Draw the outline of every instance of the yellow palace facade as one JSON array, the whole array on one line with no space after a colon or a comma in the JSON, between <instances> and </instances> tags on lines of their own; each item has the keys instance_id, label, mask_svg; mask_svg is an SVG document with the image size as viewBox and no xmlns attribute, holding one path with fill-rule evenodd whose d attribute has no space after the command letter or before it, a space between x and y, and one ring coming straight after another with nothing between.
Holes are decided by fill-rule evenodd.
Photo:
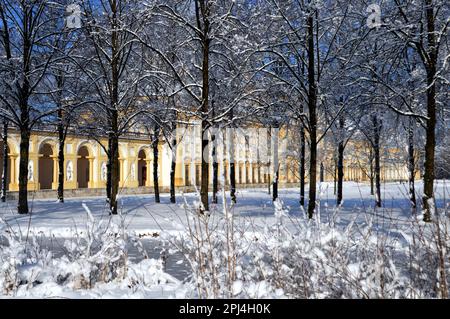
<instances>
[{"instance_id":1,"label":"yellow palace facade","mask_svg":"<svg viewBox=\"0 0 450 319\"><path fill-rule=\"evenodd\" d=\"M222 183L229 184L230 155L233 151L236 170L236 183L242 187L261 186L266 185L272 181L275 170L279 168L279 181L281 185L295 185L298 181L298 155L289 149L294 149L297 141L283 130L250 129L238 130L223 131L217 133L216 145L220 179ZM67 136L64 149L65 160L64 189L69 190L94 189L104 189L106 184L106 173L107 155L102 145L107 145L107 138L93 139L71 133ZM178 144L176 148L170 147L162 138L158 145L158 182L163 192L170 186L170 172L172 159L176 161L175 184L178 188L189 187L200 184L201 153L200 126L195 124L176 130ZM153 184L153 152L149 139L140 134L129 134L119 142L120 188L125 189L151 188ZM28 168L28 187L29 191L56 190L58 178L58 139L55 131L36 130L31 134ZM18 191L19 157L20 134L16 131L10 130L8 136L8 164L7 187L10 192ZM361 157L357 157L353 151L345 159L345 180L368 181L367 164L361 164ZM382 166L382 180L407 180L406 161L398 160ZM325 181L334 181L334 163L326 147L322 147L320 163ZM4 170L2 157L0 163L0 171ZM212 182L212 165L210 165L210 182ZM212 164L212 156L210 152L208 156ZM277 155L272 151L278 149Z\"/></svg>"},{"instance_id":2,"label":"yellow palace facade","mask_svg":"<svg viewBox=\"0 0 450 319\"><path fill-rule=\"evenodd\" d=\"M107 155L101 144L107 145L107 139L92 140L82 136L68 135L65 142L64 152L65 162L65 172L64 189L79 189L104 188L106 184L106 173ZM31 190L57 189L58 173L58 138L56 133L37 131L32 133L30 140L28 171L28 189ZM132 188L142 186L152 186L152 160L149 141L133 139L121 139L119 148L120 178L121 187ZM20 136L18 132L10 131L8 138L8 191L18 191L19 157ZM161 157L158 164L162 165L163 160ZM158 148L162 149L163 145L161 143ZM3 158L0 167L3 167Z\"/></svg>"}]
</instances>

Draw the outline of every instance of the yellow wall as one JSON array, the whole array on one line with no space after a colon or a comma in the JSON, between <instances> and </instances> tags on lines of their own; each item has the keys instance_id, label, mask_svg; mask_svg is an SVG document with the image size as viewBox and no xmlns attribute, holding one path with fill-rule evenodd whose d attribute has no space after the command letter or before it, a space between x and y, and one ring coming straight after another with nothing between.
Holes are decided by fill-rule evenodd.
<instances>
[{"instance_id":1,"label":"yellow wall","mask_svg":"<svg viewBox=\"0 0 450 319\"><path fill-rule=\"evenodd\" d=\"M99 142L107 146L107 139L103 138L98 141L91 140L81 136L69 135L66 140L64 151L65 157L65 178L64 185L65 189L74 189L79 188L78 178L78 163L84 161L89 168L83 174L89 173L88 188L104 188L106 183L103 167L107 164L107 157ZM56 133L50 132L32 132L30 143L29 163L32 173L28 186L29 190L37 190L41 189L39 174L51 174L51 189L57 189L58 171L57 155L58 151L58 142ZM149 140L121 139L119 145L120 177L121 175L120 187L139 187L139 160L145 161L146 168L146 175L145 186L153 186L153 158ZM175 186L184 186L195 183L196 166L201 164L201 155L199 130L194 125L176 132L179 142L176 153L177 159L175 174ZM273 162L270 158L270 163L258 161L255 148L249 150L242 147L245 143L245 138L237 133L232 144L235 149L236 182L255 184L267 183L268 173L272 181L274 174ZM369 181L364 172L369 170L363 155L364 151L364 145L360 143L349 144L346 149L346 155L344 163L345 180ZM16 131L11 131L8 138L10 165L10 179L9 190L18 191L19 154L20 135ZM298 155L290 154L284 157L280 155L279 175L281 183L295 183L299 180ZM172 158L171 149L161 140L159 146L159 185L167 188L170 184L170 173ZM321 143L319 150L319 166L322 161L325 169L324 176L326 181L332 181L334 177L334 165L332 149ZM399 161L395 164L382 165L382 180L388 180L407 179L406 163ZM228 153L230 145L229 141L223 144L218 144L217 150L219 165L219 175L221 180L224 171L229 175L230 170ZM39 161L42 156L42 148L47 143L52 149L53 168L47 167L46 171L39 172ZM287 149L298 147L296 138L286 129L281 129L279 133L280 145L287 142ZM258 144L261 137L254 132L249 134L249 144L253 146ZM88 150L87 158L80 158L80 150L83 146ZM138 158L140 150L144 150L145 158ZM210 183L212 183L212 165L210 165ZM318 167L318 179L321 173ZM229 185L229 176L225 181ZM400 151L393 150L393 154Z\"/></svg>"},{"instance_id":2,"label":"yellow wall","mask_svg":"<svg viewBox=\"0 0 450 319\"><path fill-rule=\"evenodd\" d=\"M64 167L66 168L64 185L65 189L75 189L79 186L77 180L78 172L77 172L80 148L86 147L88 151L88 155L86 158L89 164L89 177L88 188L104 188L106 183L105 176L102 172L102 166L106 165L107 161L107 156L103 149L97 141L75 136L68 136L65 143L64 152L65 160ZM58 163L57 159L58 149L58 142L56 134L45 132L35 132L31 134L30 142L29 165L30 170L28 188L31 191L40 189L39 174L52 174L52 189L57 189L58 171ZM120 187L137 187L139 182L138 179L138 155L140 150L145 150L147 170L146 186L153 186L152 163L152 153L149 146L150 141L134 140L120 140L119 147L120 175L121 176ZM15 132L10 132L8 139L11 178L10 179L9 190L14 191L18 191L19 153L20 135ZM51 145L52 150L53 168L40 172L39 169L39 160L42 156L40 151L45 144ZM101 139L100 141L103 145L107 145L107 139ZM160 155L162 152L162 144L160 144L159 149ZM163 165L161 156L159 159L159 165Z\"/></svg>"}]
</instances>

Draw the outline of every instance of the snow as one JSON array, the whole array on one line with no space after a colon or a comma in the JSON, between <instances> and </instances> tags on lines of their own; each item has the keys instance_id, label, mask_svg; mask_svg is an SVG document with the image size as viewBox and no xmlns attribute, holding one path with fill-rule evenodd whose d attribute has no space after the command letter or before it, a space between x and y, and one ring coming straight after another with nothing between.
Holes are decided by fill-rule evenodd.
<instances>
[{"instance_id":1,"label":"snow","mask_svg":"<svg viewBox=\"0 0 450 319\"><path fill-rule=\"evenodd\" d=\"M25 233L29 230L35 234L43 234L56 237L72 237L76 231L81 234L86 231L86 206L95 219L107 223L110 218L108 211L108 205L103 197L94 197L90 198L67 198L64 203L58 203L51 200L35 200L30 204L32 211L30 215L15 215L16 203L12 201L0 204L0 216L12 229ZM122 196L119 200L120 212L124 219L126 231L139 236L158 237L163 232L169 234L176 234L182 232L184 228L179 224L186 216L184 205L194 205L199 203L196 193L185 193L182 195L178 194L177 204L170 204L169 194L161 194L161 204L155 204L152 195L134 195ZM274 211L274 205L266 189L244 189L237 191L237 204L232 207L233 214L238 221L253 218L255 225L262 225L268 222L274 222L282 212L278 209ZM401 223L408 223L411 218L410 204L408 198L408 184L387 183L382 185L382 198L385 209L383 211L371 212L377 218L377 223L387 223L395 221ZM355 217L357 222L365 222L367 211L374 206L374 198L370 194L370 186L364 183L346 182L344 189L344 202L339 212L337 223L343 225L350 223ZM279 196L288 215L288 219L295 220L303 215L299 202L299 189L292 188L279 190ZM319 212L323 223L329 222L333 217L335 202L332 183L325 183L321 187L321 208ZM445 181L437 181L435 199L437 207L444 207L450 203L450 184ZM422 182L417 182L416 190L418 194L417 198L421 198ZM218 206L211 204L211 212L220 206L223 200L220 195ZM225 195L229 202L229 192ZM359 214L365 209L365 214Z\"/></svg>"},{"instance_id":2,"label":"snow","mask_svg":"<svg viewBox=\"0 0 450 319\"><path fill-rule=\"evenodd\" d=\"M178 195L178 204L169 204L169 194L161 194L161 204L155 204L151 195L121 196L120 201L120 215L109 217L107 204L103 198L66 199L65 203L58 203L51 200L33 200L31 214L27 216L14 214L14 202L8 202L0 205L0 255L2 263L0 274L1 297L44 298L172 298L224 296L255 298L314 297L385 297L414 296L425 297L433 294L428 291L405 286L406 278L393 258L395 254L412 253L411 269L418 272L417 280L429 280L440 276L439 271L426 269L423 263L429 254L437 256L434 242L423 242L417 247L417 241L426 240L411 232L411 226L415 219L410 210L406 183L385 183L382 191L383 209L374 210L374 197L370 195L370 186L362 183L346 182L344 188L345 203L336 208L332 183L322 183L317 212L322 215L311 222L305 219L304 210L299 206L298 189L283 189L279 191L280 199L273 203L266 189L246 189L237 191L238 203L231 206L228 194L219 195L219 201L227 200L227 205L211 205L211 216L208 223L202 224L207 218L197 214L195 208L198 203L197 193ZM178 251L184 256L192 270L193 278L183 282L168 274L165 267L166 259ZM434 197L436 210L448 206L448 184L438 180ZM159 258L149 258L142 244L144 238L151 241L172 243L163 249ZM64 253L61 257L41 245L43 238L54 238ZM132 243L142 255L138 261L128 257L128 243ZM236 264L231 268L235 275L228 283L230 255ZM209 285L200 290L197 280L208 278ZM200 271L199 257L206 258L208 266ZM299 269L309 269L295 285ZM342 291L327 287L328 282L332 285L343 286ZM347 285L358 285L358 291L346 290ZM424 234L432 231L431 226L423 225ZM181 267L185 261L178 259L172 263ZM418 199L422 188L421 183L417 183ZM346 284L339 276L348 276ZM193 225L201 228L193 230L187 221ZM216 292L216 287L230 287ZM188 234L193 231L196 241ZM338 264L342 272L336 273ZM445 242L442 251L446 254Z\"/></svg>"},{"instance_id":3,"label":"snow","mask_svg":"<svg viewBox=\"0 0 450 319\"><path fill-rule=\"evenodd\" d=\"M77 289L73 286L61 285L49 278L48 278L40 284L33 287L27 286L20 286L18 290L15 294L16 297L25 298L72 298L92 299L90 298L119 299L162 298L173 298L182 293L183 289L179 281L163 272L158 264L158 260L151 259L149 260L144 260L137 264L131 264L128 271L131 272L125 281L117 282L99 283L89 289ZM66 271L76 271L76 269L66 268ZM23 273L24 277L27 274Z\"/></svg>"}]
</instances>

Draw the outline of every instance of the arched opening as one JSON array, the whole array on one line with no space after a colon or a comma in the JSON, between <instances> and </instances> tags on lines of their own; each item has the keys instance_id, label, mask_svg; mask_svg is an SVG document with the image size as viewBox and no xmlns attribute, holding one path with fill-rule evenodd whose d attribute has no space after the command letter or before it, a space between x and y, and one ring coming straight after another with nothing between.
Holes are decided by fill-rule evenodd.
<instances>
[{"instance_id":1,"label":"arched opening","mask_svg":"<svg viewBox=\"0 0 450 319\"><path fill-rule=\"evenodd\" d=\"M144 186L146 185L147 177L147 169L146 154L144 150L140 150L139 154L138 155L138 178L139 186Z\"/></svg>"},{"instance_id":2,"label":"arched opening","mask_svg":"<svg viewBox=\"0 0 450 319\"><path fill-rule=\"evenodd\" d=\"M89 178L90 172L89 161L88 156L89 158L89 152L87 146L83 146L79 148L77 155L78 155L77 166L77 176L78 188L88 188Z\"/></svg>"},{"instance_id":3,"label":"arched opening","mask_svg":"<svg viewBox=\"0 0 450 319\"><path fill-rule=\"evenodd\" d=\"M11 171L11 162L9 154L10 152L9 145L7 148L7 162L6 187L7 191L9 188L10 179ZM3 171L3 149L4 145L3 141L0 141L0 184L1 182ZM1 188L1 183L0 185L0 190Z\"/></svg>"},{"instance_id":4,"label":"arched opening","mask_svg":"<svg viewBox=\"0 0 450 319\"><path fill-rule=\"evenodd\" d=\"M53 173L54 166L53 163L53 150L50 144L46 143L40 146L39 153L39 158L38 169L39 181L40 189L51 189L52 187L54 171Z\"/></svg>"}]
</instances>

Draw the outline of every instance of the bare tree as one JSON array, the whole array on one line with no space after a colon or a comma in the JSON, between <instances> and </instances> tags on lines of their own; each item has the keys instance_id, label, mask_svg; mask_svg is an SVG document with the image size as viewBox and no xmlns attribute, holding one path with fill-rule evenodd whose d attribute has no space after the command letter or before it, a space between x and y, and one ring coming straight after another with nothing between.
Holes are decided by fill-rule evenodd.
<instances>
[{"instance_id":1,"label":"bare tree","mask_svg":"<svg viewBox=\"0 0 450 319\"><path fill-rule=\"evenodd\" d=\"M440 103L440 84L448 81L444 71L447 67L449 57L445 45L448 41L448 29L450 22L448 18L449 8L445 0L423 0L403 3L399 1L390 2L384 10L386 15L381 24L378 33L379 38L393 50L400 52L412 49L421 64L421 68L424 72L419 76L422 81L420 91L427 107L423 108L412 105L405 99L403 94L395 86L389 85L384 81L379 81L384 85L395 95L403 100L399 106L387 103L395 112L407 116L413 116L421 121L426 133L424 153L425 157L423 178L424 182L424 194L422 200L422 204L424 211L424 221L431 222L434 206L435 151L436 145L436 127L438 112L438 107ZM411 50L407 53L411 56Z\"/></svg>"},{"instance_id":2,"label":"bare tree","mask_svg":"<svg viewBox=\"0 0 450 319\"><path fill-rule=\"evenodd\" d=\"M2 31L3 36L2 49L6 54L6 59L2 59L0 63L0 71L6 82L0 94L0 100L4 106L1 110L2 117L14 124L20 132L19 190L18 213L25 214L29 213L28 204L28 181L35 176L29 176L29 153L30 137L32 129L41 119L53 113L54 109L40 102L40 97L45 96L41 86L43 79L47 76L50 66L55 60L56 44L59 40L58 32L54 28L54 20L63 17L62 13L63 7L55 3L50 3L46 1L0 1L0 14L2 21Z\"/></svg>"},{"instance_id":3,"label":"bare tree","mask_svg":"<svg viewBox=\"0 0 450 319\"><path fill-rule=\"evenodd\" d=\"M100 1L100 5L95 1L85 0L83 4L86 20L84 28L90 49L86 47L86 55L90 61L89 66L83 69L88 81L87 85L93 87L92 98L96 100L91 104L89 112L101 115L93 118L103 124L101 135L108 136L108 147L102 145L108 157L107 192L111 214L117 214L117 196L119 189L120 174L119 169L119 138L131 127L138 116L142 111L137 106L136 102L138 98L138 85L142 78L142 66L141 55L135 52L139 47L133 34L142 27L136 17L138 13L137 3L133 1L114 0L108 1Z\"/></svg>"}]
</instances>

